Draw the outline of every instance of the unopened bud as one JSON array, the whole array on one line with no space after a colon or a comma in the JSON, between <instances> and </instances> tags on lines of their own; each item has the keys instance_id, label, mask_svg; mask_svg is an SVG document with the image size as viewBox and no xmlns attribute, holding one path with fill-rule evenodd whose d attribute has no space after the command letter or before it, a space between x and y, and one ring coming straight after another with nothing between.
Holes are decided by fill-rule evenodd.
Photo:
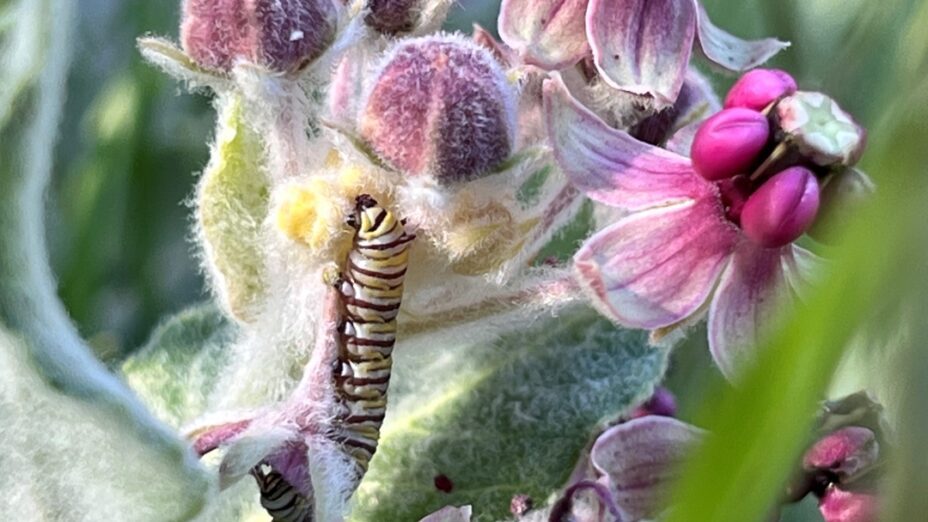
<instances>
[{"instance_id":1,"label":"unopened bud","mask_svg":"<svg viewBox=\"0 0 928 522\"><path fill-rule=\"evenodd\" d=\"M799 91L781 100L776 107L779 126L788 138L807 159L819 165L826 166L836 165L853 166L859 159L865 146L866 136L865 130L859 125L832 99L820 93Z\"/></svg>"},{"instance_id":2,"label":"unopened bud","mask_svg":"<svg viewBox=\"0 0 928 522\"><path fill-rule=\"evenodd\" d=\"M410 32L416 25L419 15L419 0L368 0L367 6L369 10L364 19L365 24L381 34L394 35Z\"/></svg>"},{"instance_id":3,"label":"unopened bud","mask_svg":"<svg viewBox=\"0 0 928 522\"><path fill-rule=\"evenodd\" d=\"M832 481L840 483L846 483L852 481L868 471L876 464L879 457L879 447L874 433L868 428L852 426L835 431L816 442L805 454L803 461L803 468L808 472L814 472L818 471L827 473Z\"/></svg>"},{"instance_id":4,"label":"unopened bud","mask_svg":"<svg viewBox=\"0 0 928 522\"><path fill-rule=\"evenodd\" d=\"M796 92L797 85L794 79L787 73L781 70L773 69L755 69L743 75L730 89L724 103L725 108L739 107L753 109L759 111L764 109L773 102L782 97Z\"/></svg>"},{"instance_id":5,"label":"unopened bud","mask_svg":"<svg viewBox=\"0 0 928 522\"><path fill-rule=\"evenodd\" d=\"M694 168L698 174L710 181L715 181L746 173L756 163L758 155L765 147L770 135L769 124L766 117L757 111L741 108L724 109L707 119L697 132L692 145L691 154Z\"/></svg>"},{"instance_id":6,"label":"unopened bud","mask_svg":"<svg viewBox=\"0 0 928 522\"><path fill-rule=\"evenodd\" d=\"M375 152L391 166L413 176L431 175L445 184L475 179L489 172L509 156L514 139L514 96L499 65L489 52L473 43L454 37L443 36L415 39L399 43L385 59L364 107L360 125L361 134Z\"/></svg>"},{"instance_id":7,"label":"unopened bud","mask_svg":"<svg viewBox=\"0 0 928 522\"><path fill-rule=\"evenodd\" d=\"M330 0L186 0L183 5L183 20L181 28L181 41L185 51L199 66L209 69L228 72L237 60L246 60L276 72L294 72L320 56L334 39L338 16L336 5Z\"/></svg>"},{"instance_id":8,"label":"unopened bud","mask_svg":"<svg viewBox=\"0 0 928 522\"><path fill-rule=\"evenodd\" d=\"M815 218L819 205L819 189L817 180L811 171L802 167L791 167L766 180L746 201L741 214L741 227L747 237L755 243L768 248L780 247L790 243L801 236L809 227Z\"/></svg>"},{"instance_id":9,"label":"unopened bud","mask_svg":"<svg viewBox=\"0 0 928 522\"><path fill-rule=\"evenodd\" d=\"M851 491L832 485L826 489L819 502L819 510L825 522L876 522L880 520L879 513L879 499L872 491Z\"/></svg>"},{"instance_id":10,"label":"unopened bud","mask_svg":"<svg viewBox=\"0 0 928 522\"><path fill-rule=\"evenodd\" d=\"M633 419L651 415L670 417L675 417L677 410L677 406L675 398L669 390L663 387L657 387L653 395L644 403L633 410L630 416Z\"/></svg>"}]
</instances>

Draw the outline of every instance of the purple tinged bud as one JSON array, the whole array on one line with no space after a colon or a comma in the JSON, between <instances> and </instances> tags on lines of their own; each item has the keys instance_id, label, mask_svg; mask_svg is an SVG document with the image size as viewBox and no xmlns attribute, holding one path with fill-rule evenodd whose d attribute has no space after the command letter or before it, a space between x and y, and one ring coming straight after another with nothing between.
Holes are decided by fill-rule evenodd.
<instances>
[{"instance_id":1,"label":"purple tinged bud","mask_svg":"<svg viewBox=\"0 0 928 522\"><path fill-rule=\"evenodd\" d=\"M630 415L631 419L652 415L668 417L675 417L677 410L677 406L675 398L669 390L663 387L658 387L647 401L634 409Z\"/></svg>"},{"instance_id":2,"label":"purple tinged bud","mask_svg":"<svg viewBox=\"0 0 928 522\"><path fill-rule=\"evenodd\" d=\"M237 60L246 60L265 67L274 72L295 72L320 56L334 39L338 18L338 9L332 0L186 0L183 5L183 20L181 28L181 41L185 51L199 65L207 69L228 72Z\"/></svg>"},{"instance_id":3,"label":"purple tinged bud","mask_svg":"<svg viewBox=\"0 0 928 522\"><path fill-rule=\"evenodd\" d=\"M786 245L798 238L810 227L815 218L819 205L819 190L818 183L812 172L803 167L792 167L775 175L763 183L745 202L741 215L741 227L746 236L755 243L764 247L773 248Z\"/></svg>"},{"instance_id":4,"label":"purple tinged bud","mask_svg":"<svg viewBox=\"0 0 928 522\"><path fill-rule=\"evenodd\" d=\"M489 172L509 156L514 140L515 99L512 90L495 58L485 48L456 37L441 36L408 40L400 43L386 56L365 104L360 123L361 135L378 155L391 166L413 176L432 175L444 184L473 180Z\"/></svg>"},{"instance_id":5,"label":"purple tinged bud","mask_svg":"<svg viewBox=\"0 0 928 522\"><path fill-rule=\"evenodd\" d=\"M816 442L805 454L803 460L803 468L808 472L822 471L828 474L832 481L842 484L852 481L868 471L876 464L879 458L879 446L874 433L868 428L852 426L835 431Z\"/></svg>"},{"instance_id":6,"label":"purple tinged bud","mask_svg":"<svg viewBox=\"0 0 928 522\"><path fill-rule=\"evenodd\" d=\"M794 79L787 73L781 70L773 69L755 69L743 75L730 89L724 103L725 108L741 107L761 111L775 101L782 97L796 92L797 85Z\"/></svg>"},{"instance_id":7,"label":"purple tinged bud","mask_svg":"<svg viewBox=\"0 0 928 522\"><path fill-rule=\"evenodd\" d=\"M805 158L821 166L841 165L852 166L858 161L863 152L866 142L866 131L859 125L832 99L820 93L799 91L782 99L776 107L778 125L786 135L786 139L793 143Z\"/></svg>"},{"instance_id":8,"label":"purple tinged bud","mask_svg":"<svg viewBox=\"0 0 928 522\"><path fill-rule=\"evenodd\" d=\"M418 22L419 12L419 0L368 0L367 6L370 10L364 19L365 24L382 34L391 36L412 31Z\"/></svg>"},{"instance_id":9,"label":"purple tinged bud","mask_svg":"<svg viewBox=\"0 0 928 522\"><path fill-rule=\"evenodd\" d=\"M769 124L766 117L757 111L741 108L723 110L707 119L696 133L691 150L691 155L694 168L698 174L710 181L716 181L732 177L739 174L745 174L756 162L758 156L766 145L770 136Z\"/></svg>"},{"instance_id":10,"label":"purple tinged bud","mask_svg":"<svg viewBox=\"0 0 928 522\"><path fill-rule=\"evenodd\" d=\"M246 43L250 29L248 19L243 0L186 0L183 4L183 11L181 29L181 43L186 53L201 67L212 70L228 71L237 57L247 55Z\"/></svg>"}]
</instances>

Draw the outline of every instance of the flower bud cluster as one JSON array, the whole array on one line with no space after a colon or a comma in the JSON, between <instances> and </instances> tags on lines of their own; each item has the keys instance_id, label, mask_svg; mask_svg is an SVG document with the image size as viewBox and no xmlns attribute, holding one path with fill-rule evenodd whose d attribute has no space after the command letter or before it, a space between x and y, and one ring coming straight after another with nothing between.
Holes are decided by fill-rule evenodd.
<instances>
[{"instance_id":1,"label":"flower bud cluster","mask_svg":"<svg viewBox=\"0 0 928 522\"><path fill-rule=\"evenodd\" d=\"M784 246L794 241L811 228L819 212L821 184L854 164L859 158L864 146L864 132L834 101L821 94L798 91L796 83L790 75L780 70L756 69L742 76L725 97L724 109L706 120L694 138L691 154L694 170L704 178L717 184L724 202L728 219L741 228L747 238L762 247L773 248Z\"/></svg>"},{"instance_id":2,"label":"flower bud cluster","mask_svg":"<svg viewBox=\"0 0 928 522\"><path fill-rule=\"evenodd\" d=\"M212 71L228 72L238 60L244 60L264 67L273 72L286 73L297 71L320 56L334 40L338 21L338 9L332 0L186 0L183 4L183 19L181 29L181 42L185 51L199 66Z\"/></svg>"}]
</instances>

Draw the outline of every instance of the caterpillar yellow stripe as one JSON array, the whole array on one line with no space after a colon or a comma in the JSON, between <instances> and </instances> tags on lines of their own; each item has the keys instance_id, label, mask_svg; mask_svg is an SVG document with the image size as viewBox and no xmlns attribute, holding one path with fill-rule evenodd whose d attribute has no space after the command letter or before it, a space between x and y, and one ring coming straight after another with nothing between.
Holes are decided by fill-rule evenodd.
<instances>
[{"instance_id":1,"label":"caterpillar yellow stripe","mask_svg":"<svg viewBox=\"0 0 928 522\"><path fill-rule=\"evenodd\" d=\"M401 302L409 249L415 236L406 231L404 222L398 219L394 213L382 207L370 195L362 195L357 198L353 215L347 220L356 231L343 275L337 283L343 306L344 319L340 327L342 338L340 358L341 366L336 382L344 408L340 421L343 430L340 441L362 470L366 469L376 449L385 412L387 391L392 367L392 352L395 341L396 319Z\"/></svg>"}]
</instances>

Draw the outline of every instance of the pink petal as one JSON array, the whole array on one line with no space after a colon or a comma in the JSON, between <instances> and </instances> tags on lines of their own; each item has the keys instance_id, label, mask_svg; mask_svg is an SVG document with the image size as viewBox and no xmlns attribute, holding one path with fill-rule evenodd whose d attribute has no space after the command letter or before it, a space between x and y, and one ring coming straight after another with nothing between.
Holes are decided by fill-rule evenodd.
<instances>
[{"instance_id":1,"label":"pink petal","mask_svg":"<svg viewBox=\"0 0 928 522\"><path fill-rule=\"evenodd\" d=\"M674 104L682 86L694 42L697 14L693 0L591 0L587 13L587 31L596 67L606 82L614 88L635 94L652 96L659 107Z\"/></svg>"},{"instance_id":2,"label":"pink petal","mask_svg":"<svg viewBox=\"0 0 928 522\"><path fill-rule=\"evenodd\" d=\"M697 31L699 43L705 56L714 62L730 70L737 71L744 71L759 66L785 48L789 47L790 43L771 38L767 38L756 40L745 40L737 37L713 25L705 9L698 5Z\"/></svg>"},{"instance_id":3,"label":"pink petal","mask_svg":"<svg viewBox=\"0 0 928 522\"><path fill-rule=\"evenodd\" d=\"M547 124L555 155L562 170L574 185L593 200L628 211L634 211L707 197L715 193L711 184L694 173L689 159L637 140L626 133L610 127L571 96L560 77L544 82L544 101Z\"/></svg>"},{"instance_id":4,"label":"pink petal","mask_svg":"<svg viewBox=\"0 0 928 522\"><path fill-rule=\"evenodd\" d=\"M503 41L521 55L527 63L551 70L556 70L578 63L589 51L584 24L584 15L587 5L587 0L503 0L498 22L498 31Z\"/></svg>"},{"instance_id":5,"label":"pink petal","mask_svg":"<svg viewBox=\"0 0 928 522\"><path fill-rule=\"evenodd\" d=\"M591 451L591 459L595 468L607 476L614 490L617 504L633 520L656 517L667 507L664 498L666 487L676 476L676 469L693 446L705 436L703 430L669 417L648 416L623 423L604 432L596 441Z\"/></svg>"},{"instance_id":6,"label":"pink petal","mask_svg":"<svg viewBox=\"0 0 928 522\"><path fill-rule=\"evenodd\" d=\"M635 213L609 226L588 239L574 257L574 265L579 282L591 296L594 304L604 315L625 326L652 329L676 323L695 312L706 300L731 255L739 238L738 230L724 218L718 199L706 198L699 200Z\"/></svg>"},{"instance_id":7,"label":"pink petal","mask_svg":"<svg viewBox=\"0 0 928 522\"><path fill-rule=\"evenodd\" d=\"M742 241L738 246L730 264L723 274L709 310L708 333L711 353L721 371L729 378L734 377L739 369L753 357L753 350L776 321L778 312L791 305L796 294L792 288L804 286L802 282L809 277L814 263L814 256L800 247L793 245L767 250L748 241Z\"/></svg>"}]
</instances>

